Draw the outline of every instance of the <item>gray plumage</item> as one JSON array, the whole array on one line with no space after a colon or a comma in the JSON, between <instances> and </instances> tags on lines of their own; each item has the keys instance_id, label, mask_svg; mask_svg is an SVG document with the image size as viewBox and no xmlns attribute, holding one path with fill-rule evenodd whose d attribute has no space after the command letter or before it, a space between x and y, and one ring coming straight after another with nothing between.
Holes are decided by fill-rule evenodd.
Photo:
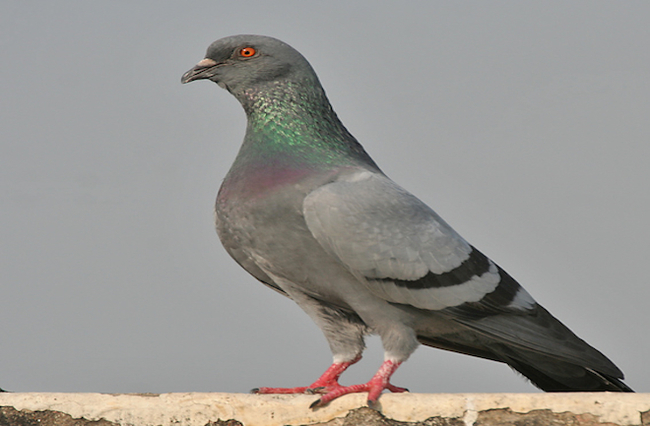
<instances>
[{"instance_id":1,"label":"gray plumage","mask_svg":"<svg viewBox=\"0 0 650 426\"><path fill-rule=\"evenodd\" d=\"M621 381L623 373L602 354L575 335L537 303L512 277L462 238L430 208L386 176L339 121L309 63L289 45L269 37L245 35L219 39L209 47L205 59L183 76L183 83L209 78L234 95L240 102L249 118L244 142L219 191L216 205L217 231L228 253L254 277L296 302L321 327L334 356L335 365L343 365L342 370L358 360L364 348L364 336L371 333L380 335L386 358L396 366L382 376L385 389L392 371L421 344L507 363L545 391L632 391ZM336 381L338 373L325 392L341 388ZM378 395L376 388L369 398L372 403Z\"/></svg>"}]
</instances>

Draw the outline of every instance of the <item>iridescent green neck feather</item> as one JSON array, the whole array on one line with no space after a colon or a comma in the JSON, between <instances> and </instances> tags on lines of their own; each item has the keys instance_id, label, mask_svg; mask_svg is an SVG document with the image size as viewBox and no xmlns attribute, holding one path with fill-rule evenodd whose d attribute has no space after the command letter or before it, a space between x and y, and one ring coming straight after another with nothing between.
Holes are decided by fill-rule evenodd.
<instances>
[{"instance_id":1,"label":"iridescent green neck feather","mask_svg":"<svg viewBox=\"0 0 650 426\"><path fill-rule=\"evenodd\" d=\"M272 163L279 168L284 167L314 169L325 169L342 166L362 165L369 168L377 169L376 165L356 140L347 130L337 117L315 75L302 81L282 80L270 82L245 91L237 97L242 104L247 115L248 121L246 136L233 168Z\"/></svg>"}]
</instances>

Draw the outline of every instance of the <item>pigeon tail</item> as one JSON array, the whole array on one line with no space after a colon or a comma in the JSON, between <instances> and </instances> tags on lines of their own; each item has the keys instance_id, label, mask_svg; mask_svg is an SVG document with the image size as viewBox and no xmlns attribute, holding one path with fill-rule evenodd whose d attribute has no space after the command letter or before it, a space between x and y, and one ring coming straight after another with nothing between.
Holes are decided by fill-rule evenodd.
<instances>
[{"instance_id":1,"label":"pigeon tail","mask_svg":"<svg viewBox=\"0 0 650 426\"><path fill-rule=\"evenodd\" d=\"M566 361L547 354L524 349L503 343L494 343L483 345L477 344L475 339L467 339L461 335L440 337L432 337L418 336L419 342L428 346L505 363L528 379L533 385L546 392L598 392L602 391L617 392L635 392L621 380L624 376L620 373L616 375L602 372L590 367L583 366L571 361Z\"/></svg>"},{"instance_id":2,"label":"pigeon tail","mask_svg":"<svg viewBox=\"0 0 650 426\"><path fill-rule=\"evenodd\" d=\"M618 378L611 375L599 372L591 368L550 358L546 355L537 353L525 354L519 351L518 357L504 356L504 361L512 368L526 377L537 387L546 392L599 392L603 391L614 392L634 392L631 388L621 381L622 377Z\"/></svg>"}]
</instances>

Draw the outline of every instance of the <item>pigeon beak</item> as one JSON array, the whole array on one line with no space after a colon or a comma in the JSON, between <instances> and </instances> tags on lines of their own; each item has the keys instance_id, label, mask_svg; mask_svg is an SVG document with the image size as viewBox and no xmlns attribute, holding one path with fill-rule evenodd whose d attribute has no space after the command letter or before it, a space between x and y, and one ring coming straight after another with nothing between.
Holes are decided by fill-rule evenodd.
<instances>
[{"instance_id":1,"label":"pigeon beak","mask_svg":"<svg viewBox=\"0 0 650 426\"><path fill-rule=\"evenodd\" d=\"M208 79L214 76L216 67L220 64L210 58L205 58L198 63L191 69L184 74L181 79L181 83L185 84L197 80L204 79Z\"/></svg>"}]
</instances>

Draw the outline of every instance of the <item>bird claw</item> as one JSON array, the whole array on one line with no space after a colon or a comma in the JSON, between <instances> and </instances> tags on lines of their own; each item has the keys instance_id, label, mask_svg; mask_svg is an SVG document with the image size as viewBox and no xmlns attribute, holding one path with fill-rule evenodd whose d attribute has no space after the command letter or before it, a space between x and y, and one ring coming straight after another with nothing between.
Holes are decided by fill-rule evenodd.
<instances>
[{"instance_id":1,"label":"bird claw","mask_svg":"<svg viewBox=\"0 0 650 426\"><path fill-rule=\"evenodd\" d=\"M351 393L368 392L368 406L379 411L378 400L383 390L388 390L395 393L407 392L407 389L395 386L389 383L389 379L401 362L395 362L390 360L386 360L375 375L367 383L349 386L326 386L327 392L319 399L310 405L311 409L322 406L339 397Z\"/></svg>"},{"instance_id":2,"label":"bird claw","mask_svg":"<svg viewBox=\"0 0 650 426\"><path fill-rule=\"evenodd\" d=\"M409 392L406 388L397 387L389 383L378 383L372 380L365 384L346 386L340 386L330 389L320 398L312 403L309 407L312 409L323 406L335 399L347 394L354 393L368 392L368 398L367 403L370 408L380 411L378 399L384 389L388 390L395 393Z\"/></svg>"},{"instance_id":3,"label":"bird claw","mask_svg":"<svg viewBox=\"0 0 650 426\"><path fill-rule=\"evenodd\" d=\"M352 363L358 361L358 357L351 362L339 363L335 363L315 382L311 385L306 387L284 388L270 388L264 387L251 389L251 393L258 394L297 394L301 393L313 395L318 394L323 395L309 406L311 410L325 405L337 398L344 395L352 393L368 392L367 402L369 407L380 411L378 400L381 394L385 389L395 393L408 392L408 389L395 386L388 382L391 376L401 363L390 360L386 360L374 376L367 383L348 386L341 386L338 382L338 378L343 371Z\"/></svg>"},{"instance_id":4,"label":"bird claw","mask_svg":"<svg viewBox=\"0 0 650 426\"><path fill-rule=\"evenodd\" d=\"M261 388L253 388L250 392L254 394L296 394L305 393L308 389L308 387L281 388L259 387Z\"/></svg>"},{"instance_id":5,"label":"bird claw","mask_svg":"<svg viewBox=\"0 0 650 426\"><path fill-rule=\"evenodd\" d=\"M369 408L379 412L381 412L381 406L378 400L372 400L368 399L367 401L367 405Z\"/></svg>"},{"instance_id":6,"label":"bird claw","mask_svg":"<svg viewBox=\"0 0 650 426\"><path fill-rule=\"evenodd\" d=\"M404 388L395 386L389 383L388 383L386 387L390 392L395 393L399 393L410 392L408 388Z\"/></svg>"}]
</instances>

